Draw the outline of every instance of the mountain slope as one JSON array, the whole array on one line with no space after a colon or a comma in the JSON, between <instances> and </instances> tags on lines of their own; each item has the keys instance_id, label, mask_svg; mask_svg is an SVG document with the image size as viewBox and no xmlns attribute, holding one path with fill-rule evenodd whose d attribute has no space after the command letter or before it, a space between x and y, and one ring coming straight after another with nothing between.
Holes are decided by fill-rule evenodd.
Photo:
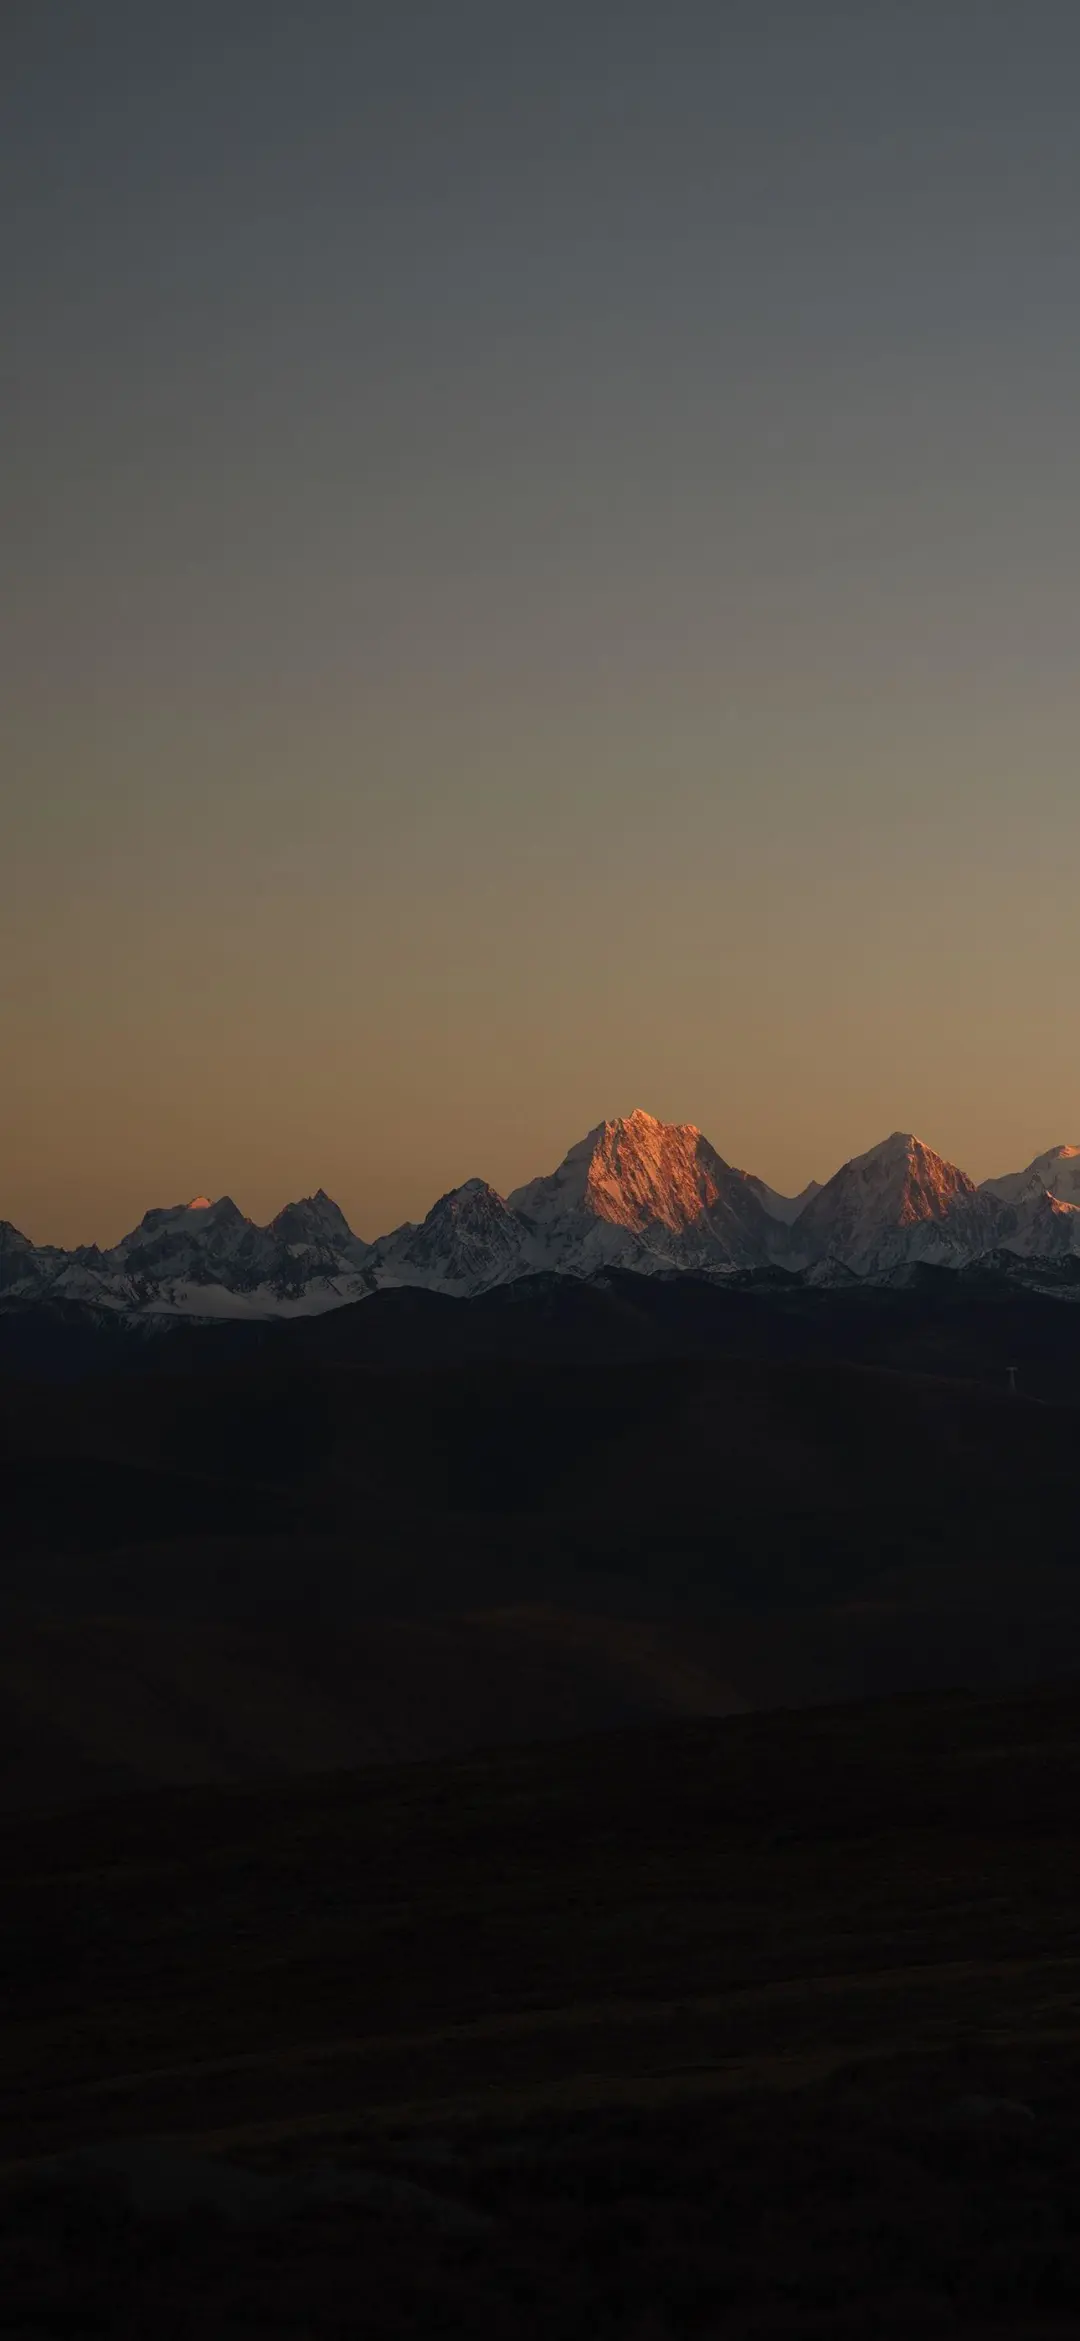
<instances>
[{"instance_id":1,"label":"mountain slope","mask_svg":"<svg viewBox=\"0 0 1080 2341\"><path fill-rule=\"evenodd\" d=\"M366 1267L372 1285L410 1284L456 1295L473 1294L518 1272L523 1264L529 1231L505 1201L483 1180L473 1179L441 1196L421 1225L408 1224L379 1240L368 1252Z\"/></svg>"},{"instance_id":2,"label":"mountain slope","mask_svg":"<svg viewBox=\"0 0 1080 2341\"><path fill-rule=\"evenodd\" d=\"M139 1285L171 1283L220 1284L233 1291L255 1290L269 1269L273 1246L268 1232L249 1220L227 1195L213 1202L201 1196L186 1205L148 1211L139 1226L101 1257L107 1272L122 1272Z\"/></svg>"},{"instance_id":3,"label":"mountain slope","mask_svg":"<svg viewBox=\"0 0 1080 2341\"><path fill-rule=\"evenodd\" d=\"M757 1265L768 1259L775 1240L775 1225L746 1175L732 1169L693 1125L669 1125L637 1108L630 1116L603 1122L570 1150L557 1170L512 1192L508 1202L528 1227L535 1265L558 1265L564 1272L587 1273L608 1265L626 1265L653 1272L667 1268L725 1268Z\"/></svg>"},{"instance_id":4,"label":"mountain slope","mask_svg":"<svg viewBox=\"0 0 1080 2341\"><path fill-rule=\"evenodd\" d=\"M1080 1255L1080 1148L1062 1144L1035 1158L1025 1170L984 1182L981 1192L998 1200L1006 1212L1003 1245L1019 1256L1036 1259L1057 1259Z\"/></svg>"},{"instance_id":5,"label":"mountain slope","mask_svg":"<svg viewBox=\"0 0 1080 2341\"><path fill-rule=\"evenodd\" d=\"M1006 1224L1002 1239L1003 1246L1015 1255L1035 1260L1058 1260L1070 1257L1080 1257L1080 1206L1067 1202L1051 1192L1043 1190L1024 1197L1005 1207Z\"/></svg>"},{"instance_id":6,"label":"mountain slope","mask_svg":"<svg viewBox=\"0 0 1080 2341\"><path fill-rule=\"evenodd\" d=\"M269 1225L268 1233L288 1256L306 1264L317 1260L321 1268L331 1261L339 1268L343 1262L359 1266L371 1247L354 1234L338 1205L320 1188L314 1196L286 1205Z\"/></svg>"},{"instance_id":7,"label":"mountain slope","mask_svg":"<svg viewBox=\"0 0 1080 2341\"><path fill-rule=\"evenodd\" d=\"M1036 1157L1024 1170L981 1182L981 1191L1010 1204L1020 1203L1035 1193L1047 1193L1068 1204L1080 1207L1080 1147L1059 1145Z\"/></svg>"},{"instance_id":8,"label":"mountain slope","mask_svg":"<svg viewBox=\"0 0 1080 2341\"><path fill-rule=\"evenodd\" d=\"M1004 1222L1002 1206L995 1197L981 1194L967 1175L908 1133L895 1132L887 1140L845 1164L807 1205L793 1229L794 1251L803 1265L830 1258L862 1275L877 1274L907 1262L924 1261L958 1264L999 1242Z\"/></svg>"}]
</instances>

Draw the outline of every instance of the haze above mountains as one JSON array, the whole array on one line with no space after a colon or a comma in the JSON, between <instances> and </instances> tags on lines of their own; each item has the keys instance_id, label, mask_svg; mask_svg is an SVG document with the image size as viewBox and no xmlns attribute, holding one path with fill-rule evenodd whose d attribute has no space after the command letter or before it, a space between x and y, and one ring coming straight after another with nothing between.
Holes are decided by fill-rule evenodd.
<instances>
[{"instance_id":1,"label":"haze above mountains","mask_svg":"<svg viewBox=\"0 0 1080 2341\"><path fill-rule=\"evenodd\" d=\"M323 1192L287 1205L267 1227L251 1222L229 1197L148 1211L140 1225L110 1249L38 1247L7 1222L0 1222L0 1292L6 1300L76 1303L142 1317L244 1317L321 1313L391 1285L414 1285L463 1298L540 1270L583 1279L617 1266L648 1274L701 1273L730 1276L774 1269L817 1282L890 1278L920 1263L961 1269L997 1253L1019 1268L1080 1258L1080 1147L1051 1148L1022 1170L976 1184L911 1134L898 1132L792 1199L724 1160L695 1126L667 1124L640 1110L602 1123L569 1150L559 1167L503 1197L479 1178L442 1195L422 1223L407 1223L369 1244L353 1233L339 1207Z\"/></svg>"}]
</instances>

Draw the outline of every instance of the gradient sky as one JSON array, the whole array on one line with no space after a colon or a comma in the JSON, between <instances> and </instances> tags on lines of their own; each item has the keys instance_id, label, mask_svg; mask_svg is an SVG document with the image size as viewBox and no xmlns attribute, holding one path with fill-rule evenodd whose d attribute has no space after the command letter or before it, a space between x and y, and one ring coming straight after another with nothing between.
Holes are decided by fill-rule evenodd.
<instances>
[{"instance_id":1,"label":"gradient sky","mask_svg":"<svg viewBox=\"0 0 1080 2341\"><path fill-rule=\"evenodd\" d=\"M594 1121L636 1106L700 1124L726 1157L792 1189L901 1125L984 1177L1080 1135L1075 978L1080 849L1080 12L1070 0L288 0L7 0L0 129L2 269L0 1211L40 1241L112 1240L150 1204L227 1191L258 1218L322 1182L370 1237L475 1172L506 1188L552 1164Z\"/></svg>"}]
</instances>

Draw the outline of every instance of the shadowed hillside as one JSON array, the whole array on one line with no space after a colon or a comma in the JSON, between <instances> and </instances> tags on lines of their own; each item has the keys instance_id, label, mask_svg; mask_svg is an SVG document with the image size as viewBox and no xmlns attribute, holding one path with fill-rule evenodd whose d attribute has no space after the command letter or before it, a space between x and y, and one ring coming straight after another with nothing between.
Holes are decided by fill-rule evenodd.
<instances>
[{"instance_id":1,"label":"shadowed hillside","mask_svg":"<svg viewBox=\"0 0 1080 2341\"><path fill-rule=\"evenodd\" d=\"M63 1387L13 1379L0 1387L0 1457L5 1493L0 1601L0 1799L9 1805L171 1780L224 1780L558 1736L600 1725L921 1688L1032 1679L1080 1660L1078 1412L951 1380L840 1363L692 1358L568 1366L515 1362L422 1370L321 1365L284 1344L232 1365L93 1377Z\"/></svg>"},{"instance_id":2,"label":"shadowed hillside","mask_svg":"<svg viewBox=\"0 0 1080 2341\"><path fill-rule=\"evenodd\" d=\"M693 1275L647 1276L611 1268L589 1281L547 1273L525 1276L465 1300L409 1286L383 1289L367 1299L291 1323L142 1324L70 1304L0 1305L0 1372L68 1383L94 1374L207 1372L260 1360L288 1365L445 1368L505 1361L537 1365L609 1365L652 1359L742 1359L875 1365L889 1370L947 1375L1001 1391L1015 1366L1023 1395L1080 1403L1080 1334L1075 1297L1080 1291L1080 1258L1054 1267L1053 1296L1018 1283L1014 1272L985 1263L964 1272L912 1265L893 1286L848 1281L834 1289L809 1287L779 1265L719 1280Z\"/></svg>"}]
</instances>

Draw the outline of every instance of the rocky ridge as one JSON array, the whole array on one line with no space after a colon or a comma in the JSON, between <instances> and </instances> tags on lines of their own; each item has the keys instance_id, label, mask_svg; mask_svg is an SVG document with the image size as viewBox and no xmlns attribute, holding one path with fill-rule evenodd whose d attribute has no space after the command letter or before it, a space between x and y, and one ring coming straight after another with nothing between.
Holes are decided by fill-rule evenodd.
<instances>
[{"instance_id":1,"label":"rocky ridge","mask_svg":"<svg viewBox=\"0 0 1080 2341\"><path fill-rule=\"evenodd\" d=\"M421 1224L408 1223L370 1244L360 1239L325 1191L286 1205L266 1227L248 1219L229 1196L152 1210L114 1247L40 1248L7 1221L0 1222L0 1302L71 1302L145 1320L317 1314L390 1285L416 1285L461 1298L540 1270L584 1279L616 1266L654 1275L790 1271L817 1285L887 1278L921 1267L965 1268L984 1260L1051 1282L1055 1266L1080 1259L1080 1147L1057 1146L1021 1171L979 1186L910 1133L899 1132L842 1166L828 1182L788 1199L725 1160L695 1126L667 1124L639 1109L596 1125L555 1168L503 1197L477 1177L441 1196Z\"/></svg>"}]
</instances>

